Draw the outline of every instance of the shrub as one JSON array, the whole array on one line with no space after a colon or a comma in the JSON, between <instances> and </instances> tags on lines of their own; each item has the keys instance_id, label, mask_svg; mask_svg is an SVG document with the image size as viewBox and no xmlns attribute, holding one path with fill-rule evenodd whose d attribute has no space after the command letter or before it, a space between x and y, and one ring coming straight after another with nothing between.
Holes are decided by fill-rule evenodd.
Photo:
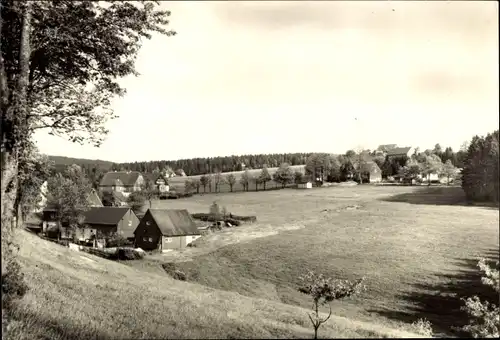
<instances>
[{"instance_id":1,"label":"shrub","mask_svg":"<svg viewBox=\"0 0 500 340\"><path fill-rule=\"evenodd\" d=\"M488 301L481 301L476 295L465 300L464 299L465 305L461 308L466 311L470 318L470 323L462 328L465 331L475 338L488 338L492 337L497 338L500 336L500 308L496 305ZM481 259L478 264L478 266L485 276L482 279L482 283L493 288L496 293L497 300L494 302L498 304L498 293L500 292L499 281L499 261L496 262L496 268L493 268L486 264L485 260Z\"/></svg>"},{"instance_id":2,"label":"shrub","mask_svg":"<svg viewBox=\"0 0 500 340\"><path fill-rule=\"evenodd\" d=\"M424 319L420 319L416 322L412 323L411 327L414 332L423 336L428 337L432 337L433 335L433 330L431 324L428 320Z\"/></svg>"},{"instance_id":3,"label":"shrub","mask_svg":"<svg viewBox=\"0 0 500 340\"><path fill-rule=\"evenodd\" d=\"M129 246L133 243L132 242L128 240L120 234L118 233L113 233L107 242L107 247L116 247Z\"/></svg>"}]
</instances>

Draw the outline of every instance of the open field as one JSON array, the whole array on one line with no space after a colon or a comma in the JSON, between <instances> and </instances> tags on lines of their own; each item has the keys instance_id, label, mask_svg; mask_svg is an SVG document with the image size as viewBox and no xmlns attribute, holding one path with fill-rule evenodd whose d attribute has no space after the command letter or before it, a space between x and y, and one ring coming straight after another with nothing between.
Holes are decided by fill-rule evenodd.
<instances>
[{"instance_id":1,"label":"open field","mask_svg":"<svg viewBox=\"0 0 500 340\"><path fill-rule=\"evenodd\" d=\"M333 304L334 314L389 326L395 321L412 322L424 317L432 322L437 333L452 335L451 326L460 326L464 321L459 297L482 293L483 286L479 282L474 265L481 256L498 256L499 240L499 219L498 208L466 206L460 187L381 187L367 186L321 188L302 191L290 189L257 193L216 194L185 199L153 202L155 208L186 208L193 212L208 212L209 205L215 200L230 211L240 215L256 215L258 219L255 229L292 226L301 226L276 234L236 243L226 236L227 246L207 254L202 250L186 250L181 256L163 255L163 262L193 260L175 265L188 274L188 280L219 289L237 292L250 297L263 297L270 300L308 308L311 302L295 290L300 275L310 269L343 279L355 279L365 275L369 289L361 297ZM214 245L210 240L216 236L210 235L206 242ZM156 257L152 261L162 261Z\"/></svg>"},{"instance_id":2,"label":"open field","mask_svg":"<svg viewBox=\"0 0 500 340\"><path fill-rule=\"evenodd\" d=\"M76 252L39 238L25 231L19 231L18 236L21 244L20 259L30 290L17 306L15 312L19 320L11 323L8 339L72 339L163 338L311 338L312 331L304 309L274 301L252 298L232 292L217 290L197 284L175 281L165 274L145 271L83 253ZM320 331L322 337L418 337L417 334L380 325L334 315Z\"/></svg>"},{"instance_id":3,"label":"open field","mask_svg":"<svg viewBox=\"0 0 500 340\"><path fill-rule=\"evenodd\" d=\"M197 176L177 177L173 177L168 179L169 184L171 188L177 191L183 192L185 187L185 182L187 179L191 180L195 179L199 180L202 175L195 175ZM236 177L236 182L233 188L233 192L239 192L243 191L243 187L240 183L241 176L246 171L237 171L233 172L226 172L221 175L225 178L227 175L232 174ZM295 165L290 167L293 172L299 171L305 174L305 165ZM247 172L254 178L258 177L262 170L263 169L251 169ZM220 187L220 193L230 192L230 187L227 183L223 183ZM275 188L278 184L271 181L266 184L266 189ZM255 180L251 180L249 186L249 191L255 191ZM278 167L274 167L272 168L268 168L268 171L271 176L278 170ZM215 185L216 184L212 183L212 190L215 191ZM263 190L263 186L259 184L259 190ZM200 193L203 193L203 187L200 188ZM207 193L209 192L208 186L206 187Z\"/></svg>"}]
</instances>

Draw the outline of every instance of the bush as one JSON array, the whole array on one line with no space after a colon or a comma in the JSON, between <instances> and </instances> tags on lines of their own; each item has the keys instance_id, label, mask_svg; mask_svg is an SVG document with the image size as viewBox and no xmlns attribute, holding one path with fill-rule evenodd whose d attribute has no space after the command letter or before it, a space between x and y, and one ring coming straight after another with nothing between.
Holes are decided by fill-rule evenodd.
<instances>
[{"instance_id":1,"label":"bush","mask_svg":"<svg viewBox=\"0 0 500 340\"><path fill-rule=\"evenodd\" d=\"M421 335L429 338L433 336L433 330L430 322L425 319L420 319L416 322L412 323L411 328L414 332Z\"/></svg>"},{"instance_id":2,"label":"bush","mask_svg":"<svg viewBox=\"0 0 500 340\"><path fill-rule=\"evenodd\" d=\"M115 233L108 239L106 247L116 247L131 246L132 244L132 242L127 239L120 234L116 233Z\"/></svg>"},{"instance_id":3,"label":"bush","mask_svg":"<svg viewBox=\"0 0 500 340\"><path fill-rule=\"evenodd\" d=\"M500 335L500 308L492 302L486 301L481 301L476 295L465 300L464 299L465 305L461 308L466 311L470 318L470 323L462 328L462 329L475 338L498 338ZM498 303L498 293L500 292L499 281L499 261L496 262L496 268L493 268L486 264L485 260L481 259L478 264L478 266L485 276L482 279L482 283L493 288L496 293L496 299L495 303Z\"/></svg>"}]
</instances>

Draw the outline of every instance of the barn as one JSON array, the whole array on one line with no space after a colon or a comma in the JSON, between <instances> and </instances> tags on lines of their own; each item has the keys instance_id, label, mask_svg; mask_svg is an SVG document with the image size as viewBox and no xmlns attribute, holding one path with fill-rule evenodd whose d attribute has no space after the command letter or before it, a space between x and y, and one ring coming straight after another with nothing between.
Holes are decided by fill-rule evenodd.
<instances>
[{"instance_id":1,"label":"barn","mask_svg":"<svg viewBox=\"0 0 500 340\"><path fill-rule=\"evenodd\" d=\"M382 172L378 165L374 162L372 161L368 161L363 164L362 168L362 172L363 182L367 181L369 183L376 183L381 182L382 178Z\"/></svg>"},{"instance_id":2,"label":"barn","mask_svg":"<svg viewBox=\"0 0 500 340\"><path fill-rule=\"evenodd\" d=\"M193 241L201 236L200 232L195 222L187 210L183 209L176 210L172 209L148 209L134 233L135 237L135 246L147 250L158 250L163 251L171 249L180 249L184 248Z\"/></svg>"}]
</instances>

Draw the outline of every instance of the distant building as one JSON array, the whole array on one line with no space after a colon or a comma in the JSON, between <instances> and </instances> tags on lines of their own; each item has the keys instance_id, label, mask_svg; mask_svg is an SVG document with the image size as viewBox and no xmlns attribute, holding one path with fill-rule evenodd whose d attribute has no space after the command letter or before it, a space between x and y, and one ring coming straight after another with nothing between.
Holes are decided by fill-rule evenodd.
<instances>
[{"instance_id":1,"label":"distant building","mask_svg":"<svg viewBox=\"0 0 500 340\"><path fill-rule=\"evenodd\" d=\"M118 191L124 193L125 196L132 192L141 190L144 183L143 175L139 172L135 171L112 171L105 174L101 180L99 187L99 191L104 192Z\"/></svg>"},{"instance_id":2,"label":"distant building","mask_svg":"<svg viewBox=\"0 0 500 340\"><path fill-rule=\"evenodd\" d=\"M172 249L182 249L201 236L196 223L190 215L187 210L148 209L138 226L134 232L135 238L135 246L147 250L153 250L157 249L161 251Z\"/></svg>"},{"instance_id":3,"label":"distant building","mask_svg":"<svg viewBox=\"0 0 500 340\"><path fill-rule=\"evenodd\" d=\"M382 172L378 165L374 162L372 161L368 161L363 164L362 169L363 174L362 176L366 178L366 176L369 183L374 183L381 182L382 178Z\"/></svg>"},{"instance_id":4,"label":"distant building","mask_svg":"<svg viewBox=\"0 0 500 340\"><path fill-rule=\"evenodd\" d=\"M396 148L398 146L395 144L389 144L385 145L379 145L377 149L375 151L375 155L384 155L391 150Z\"/></svg>"},{"instance_id":5,"label":"distant building","mask_svg":"<svg viewBox=\"0 0 500 340\"><path fill-rule=\"evenodd\" d=\"M297 188L300 189L311 189L312 187L312 182L308 180L302 180L297 184Z\"/></svg>"},{"instance_id":6,"label":"distant building","mask_svg":"<svg viewBox=\"0 0 500 340\"><path fill-rule=\"evenodd\" d=\"M161 193L169 192L169 188L170 189L167 177L164 174L160 173L154 173L152 174L146 174L144 175L150 179L155 185L156 189Z\"/></svg>"},{"instance_id":7,"label":"distant building","mask_svg":"<svg viewBox=\"0 0 500 340\"><path fill-rule=\"evenodd\" d=\"M393 149L388 151L386 154L389 159L394 158L411 157L414 151L414 148L412 147L397 147Z\"/></svg>"}]
</instances>

